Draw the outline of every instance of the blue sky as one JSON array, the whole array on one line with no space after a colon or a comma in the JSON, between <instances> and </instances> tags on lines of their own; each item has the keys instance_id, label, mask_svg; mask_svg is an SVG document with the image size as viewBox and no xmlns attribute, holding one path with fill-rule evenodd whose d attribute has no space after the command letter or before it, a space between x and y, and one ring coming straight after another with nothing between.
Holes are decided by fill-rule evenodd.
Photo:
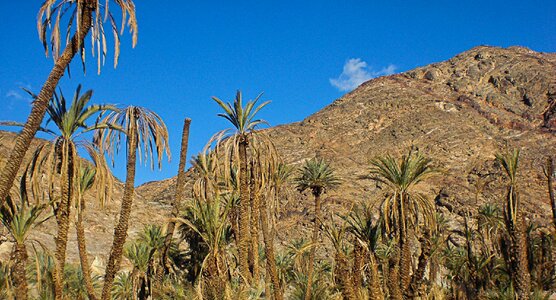
<instances>
[{"instance_id":1,"label":"blue sky","mask_svg":"<svg viewBox=\"0 0 556 300\"><path fill-rule=\"evenodd\" d=\"M176 175L183 117L192 117L189 156L198 153L211 135L229 126L226 121L216 116L219 110L211 95L230 101L239 88L247 99L265 91L263 98L273 102L259 113L272 125L299 121L330 103L364 80L381 75L406 71L416 67L444 60L478 45L510 46L522 45L537 51L556 52L556 1L255 1L136 1L139 33L138 46L132 50L129 34L124 34L118 69L112 68L111 51L99 77L93 59L87 62L87 74L83 75L79 60L72 62L72 78L64 77L60 86L66 95L71 95L80 82L87 89L94 89L93 102L131 104L149 107L161 115L169 128L173 158L170 163L164 163L162 171L151 172L147 167L138 168L137 184L170 177ZM29 99L20 88L25 87L38 93L53 64L52 59L45 56L36 31L36 17L41 1L1 1L0 54L0 120L24 121L30 109ZM118 160L114 173L122 180L125 175L125 162Z\"/></svg>"}]
</instances>

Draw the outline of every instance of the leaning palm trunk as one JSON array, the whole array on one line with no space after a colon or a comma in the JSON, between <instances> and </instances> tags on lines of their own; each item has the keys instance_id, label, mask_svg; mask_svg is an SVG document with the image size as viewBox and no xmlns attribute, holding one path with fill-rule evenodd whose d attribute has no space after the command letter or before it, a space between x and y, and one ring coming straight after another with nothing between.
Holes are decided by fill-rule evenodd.
<instances>
[{"instance_id":1,"label":"leaning palm trunk","mask_svg":"<svg viewBox=\"0 0 556 300\"><path fill-rule=\"evenodd\" d=\"M278 275L274 251L274 241L269 226L268 213L269 215L268 208L266 200L264 204L259 206L261 218L261 225L263 233L263 237L265 246L266 266L267 278L269 275L273 291L274 300L282 300L283 298L282 291L280 287L280 283ZM270 292L267 296L270 297Z\"/></svg>"},{"instance_id":2,"label":"leaning palm trunk","mask_svg":"<svg viewBox=\"0 0 556 300\"><path fill-rule=\"evenodd\" d=\"M12 254L13 256L11 260L15 262L14 267L13 278L15 289L15 298L19 300L26 300L28 297L27 293L28 291L26 275L25 266L26 268L27 256L28 258L26 247L24 243L16 242L14 250Z\"/></svg>"},{"instance_id":3,"label":"leaning palm trunk","mask_svg":"<svg viewBox=\"0 0 556 300\"><path fill-rule=\"evenodd\" d=\"M83 224L84 202L85 201L81 201L81 211L78 212L76 226L76 231L78 246L80 260L83 277L88 296L90 300L97 300L92 282L90 267L87 255L85 233Z\"/></svg>"},{"instance_id":4,"label":"leaning palm trunk","mask_svg":"<svg viewBox=\"0 0 556 300\"><path fill-rule=\"evenodd\" d=\"M114 232L114 238L104 277L104 284L102 292L102 299L106 300L110 299L111 288L116 274L119 270L128 228L133 200L137 150L138 138L136 132L136 118L134 114L130 115L128 134L127 136L129 141L127 154L128 152L126 171L126 179L122 201L121 205L120 216Z\"/></svg>"},{"instance_id":5,"label":"leaning palm trunk","mask_svg":"<svg viewBox=\"0 0 556 300\"><path fill-rule=\"evenodd\" d=\"M73 193L74 162L72 158L74 155L76 150L73 146L73 144L62 138L61 143L61 153L60 157L62 158L61 169L61 199L57 207L56 216L58 226L57 231L57 235L55 239L56 250L55 254L56 264L53 275L54 279L55 295L56 299L63 299L63 277L65 264L70 218L70 211Z\"/></svg>"},{"instance_id":6,"label":"leaning palm trunk","mask_svg":"<svg viewBox=\"0 0 556 300\"><path fill-rule=\"evenodd\" d=\"M246 135L241 135L239 144L240 176L240 192L239 215L239 232L240 230L239 238L238 253L239 259L240 273L245 283L250 283L252 277L249 268L248 256L250 245L250 228L249 193L247 165L247 151L248 143Z\"/></svg>"},{"instance_id":7,"label":"leaning palm trunk","mask_svg":"<svg viewBox=\"0 0 556 300\"><path fill-rule=\"evenodd\" d=\"M254 282L258 281L260 273L259 260L259 230L260 208L259 190L255 181L256 180L254 163L251 161L251 174L250 191L251 213L251 245L250 249L252 254L250 258L251 259L250 264L252 267L252 271Z\"/></svg>"},{"instance_id":8,"label":"leaning palm trunk","mask_svg":"<svg viewBox=\"0 0 556 300\"><path fill-rule=\"evenodd\" d=\"M20 166L25 155L29 148L30 144L41 124L47 109L49 102L53 95L57 85L74 56L79 52L84 39L88 33L91 27L92 13L96 5L96 1L87 1L82 10L83 12L78 30L64 50L62 54L57 60L46 81L33 103L32 109L21 132L16 138L14 147L11 152L2 171L0 178L0 201L4 201L12 186Z\"/></svg>"},{"instance_id":9,"label":"leaning palm trunk","mask_svg":"<svg viewBox=\"0 0 556 300\"><path fill-rule=\"evenodd\" d=\"M184 195L185 191L185 168L187 160L187 155L189 131L191 119L187 118L184 121L181 145L180 158L176 183L176 191L174 199L172 203L173 207L172 213L173 217L179 217L179 212L180 202ZM156 272L153 291L155 297L157 297L162 286L168 252L170 247L175 227L175 222L171 221L168 224L163 248L160 257L160 264Z\"/></svg>"},{"instance_id":10,"label":"leaning palm trunk","mask_svg":"<svg viewBox=\"0 0 556 300\"><path fill-rule=\"evenodd\" d=\"M315 187L312 192L315 200L314 224L312 240L312 246L309 258L309 263L307 275L307 287L305 295L305 300L310 300L311 298L313 278L314 265L316 250L316 245L318 241L318 236L320 231L321 207L321 201L320 197L322 193L322 188Z\"/></svg>"}]
</instances>

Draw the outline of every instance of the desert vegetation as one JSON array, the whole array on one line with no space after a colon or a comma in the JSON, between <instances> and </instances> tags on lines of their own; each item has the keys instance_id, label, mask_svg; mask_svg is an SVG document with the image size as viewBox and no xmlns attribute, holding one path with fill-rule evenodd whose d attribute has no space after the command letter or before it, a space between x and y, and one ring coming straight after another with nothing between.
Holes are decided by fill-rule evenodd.
<instances>
[{"instance_id":1,"label":"desert vegetation","mask_svg":"<svg viewBox=\"0 0 556 300\"><path fill-rule=\"evenodd\" d=\"M551 157L545 158L546 194L552 206L554 219L541 223L532 223L523 213L519 149L502 149L492 155L497 177L504 181L505 190L495 201L473 208L446 207L440 195L424 191L419 185L446 175L436 161L414 145L398 154L385 154L368 160L368 177L382 188L367 199L347 199L352 204L343 211L333 212L322 210L327 193L345 183L346 179L338 176L333 163L315 153L312 158L288 164L262 126L266 124L257 114L270 103L260 95L246 102L239 90L230 102L213 97L230 127L214 134L202 151L191 159L191 188L186 190L186 165L190 119L185 118L175 193L166 223L148 225L133 239L128 238L130 216L135 198L135 173L137 165L160 166L165 156L170 158L169 135L163 119L151 109L137 106L120 107L112 104L91 104L93 91L82 92L78 86L71 101L55 89L70 61L85 48L83 40L90 30L98 59L105 48L104 19L115 32L115 63L119 54L119 29L107 6L88 0L51 0L44 3L38 16L40 38L55 58L54 70L37 96L29 91L34 100L32 111L26 124L3 122L2 126L23 126L0 176L0 219L8 240L13 243L10 260L0 262L0 299L11 299L395 299L546 299L556 291L556 207L554 197L554 164ZM83 221L88 211L87 199L95 199L101 205L109 200L120 201L121 207L104 271L92 270L88 256ZM308 199L314 204L304 218L312 225L302 238L278 241L279 217L286 195L293 201ZM121 199L113 199L114 178L109 167L116 153L123 149L126 155L126 176ZM57 223L54 250L28 236L50 218ZM137 28L133 1L114 1L123 13L122 23L130 27L135 45ZM60 55L60 15L67 11L74 11L76 23L69 22L67 33L75 32ZM78 242L79 264L66 263L68 236L74 226ZM35 149L28 163L22 164L36 131L48 132L54 138ZM46 38L48 28L52 28L50 40Z\"/></svg>"}]
</instances>

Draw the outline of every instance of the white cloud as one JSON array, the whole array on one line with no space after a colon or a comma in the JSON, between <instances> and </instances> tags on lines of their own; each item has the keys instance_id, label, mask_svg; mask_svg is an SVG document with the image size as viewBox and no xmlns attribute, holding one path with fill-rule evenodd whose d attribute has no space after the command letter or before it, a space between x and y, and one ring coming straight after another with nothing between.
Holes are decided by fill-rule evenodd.
<instances>
[{"instance_id":1,"label":"white cloud","mask_svg":"<svg viewBox=\"0 0 556 300\"><path fill-rule=\"evenodd\" d=\"M391 64L384 68L378 71L373 70L372 68L367 65L367 63L359 58L351 58L344 64L342 73L340 74L338 78L330 78L329 80L331 85L337 88L341 91L350 91L354 89L364 82L377 77L381 76L395 74L396 66Z\"/></svg>"}]
</instances>

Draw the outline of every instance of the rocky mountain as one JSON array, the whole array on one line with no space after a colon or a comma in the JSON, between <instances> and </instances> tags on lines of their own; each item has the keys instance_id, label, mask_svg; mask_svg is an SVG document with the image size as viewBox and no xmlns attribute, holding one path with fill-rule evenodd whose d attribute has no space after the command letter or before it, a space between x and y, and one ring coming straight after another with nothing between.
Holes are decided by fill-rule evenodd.
<instances>
[{"instance_id":1,"label":"rocky mountain","mask_svg":"<svg viewBox=\"0 0 556 300\"><path fill-rule=\"evenodd\" d=\"M370 80L318 112L299 122L265 129L286 162L296 164L315 156L323 157L331 163L343 181L340 187L327 193L323 206L325 213L346 211L357 201L380 202L383 194L382 186L369 177L369 160L384 154L401 155L414 146L433 159L440 172L420 186L421 192L437 201L447 213L453 213L456 219L459 211L475 209L485 202L503 203L504 187L501 172L494 162L494 154L512 148L520 148L522 152L519 177L523 202L528 218L547 224L550 212L545 179L541 168L547 155L556 155L556 53L540 53L521 47L500 48L480 46L460 54L447 61L429 65L403 73ZM147 183L138 188L132 217L130 235L134 234L148 222L162 222L169 213L168 205L174 193L175 178ZM105 209L90 206L86 228L92 255L105 257L112 242L113 225L119 208L121 185L112 203ZM311 199L294 193L281 201L278 228L279 239L284 240L304 233L310 221ZM39 234L39 238L53 244L54 223L50 223ZM12 134L2 133L1 154L6 153ZM76 251L74 235L68 249Z\"/></svg>"},{"instance_id":2,"label":"rocky mountain","mask_svg":"<svg viewBox=\"0 0 556 300\"><path fill-rule=\"evenodd\" d=\"M334 191L329 191L323 209L329 212L344 211L357 201L379 202L382 198L381 186L369 177L369 161L377 156L386 154L399 155L414 146L433 159L440 172L421 186L421 191L456 214L464 209L476 210L477 206L487 202L503 203L504 183L494 160L495 153L513 148L521 148L520 183L527 217L546 224L550 212L546 181L541 169L547 155L556 155L556 53L540 53L521 47L503 48L480 46L460 54L447 61L432 64L403 73L370 80L318 112L300 122L265 129L286 162L296 164L315 156L325 157L337 171L342 180L342 185ZM311 199L294 195L283 201L279 227L305 229L311 219L307 216L312 206ZM175 178L143 185L137 190L143 195L165 203L173 193ZM304 230L278 230L281 238Z\"/></svg>"}]
</instances>

